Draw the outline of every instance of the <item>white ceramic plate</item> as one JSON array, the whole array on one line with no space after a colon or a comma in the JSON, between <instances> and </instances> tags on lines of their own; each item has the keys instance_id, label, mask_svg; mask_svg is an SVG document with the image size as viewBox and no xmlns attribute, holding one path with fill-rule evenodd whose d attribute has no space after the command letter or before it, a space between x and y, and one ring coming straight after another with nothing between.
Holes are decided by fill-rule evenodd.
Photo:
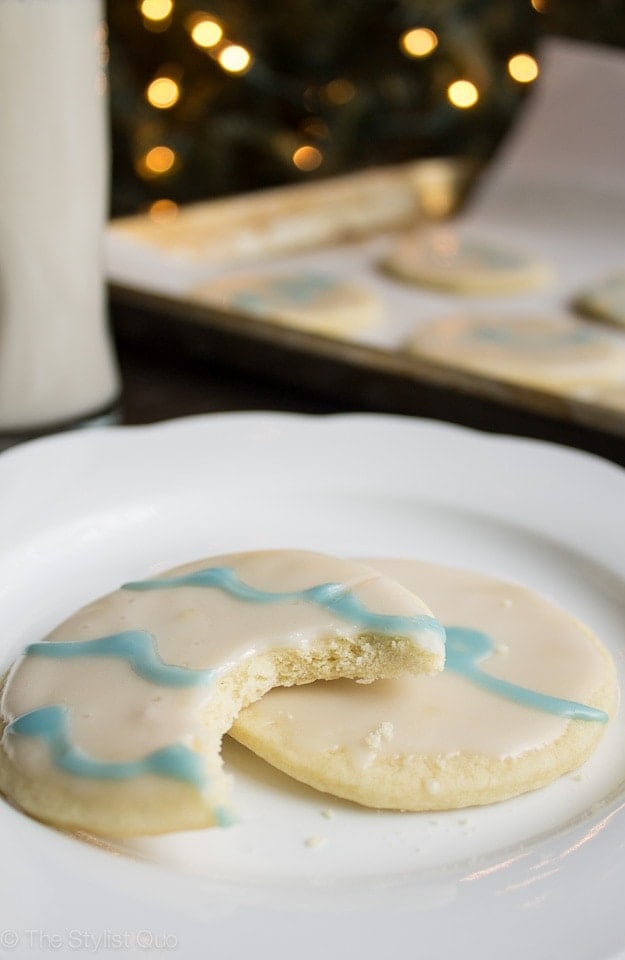
<instances>
[{"instance_id":1,"label":"white ceramic plate","mask_svg":"<svg viewBox=\"0 0 625 960\"><path fill-rule=\"evenodd\" d=\"M405 954L424 960L527 960L604 960L625 954L625 724L620 712L582 775L566 777L547 789L493 807L434 815L377 813L329 798L280 776L236 745L226 744L226 759L234 772L240 821L235 827L107 847L57 833L0 802L0 844L4 881L0 909L0 956L34 957L54 950L60 956L141 954L198 958L338 958ZM0 668L79 604L126 581L196 557L249 548L293 546L349 555L412 556L515 578L551 597L587 622L613 651L622 680L625 646L625 472L592 456L531 441L482 435L452 426L383 416L300 417L287 415L235 414L190 419L146 428L115 428L67 435L23 446L0 456Z\"/></svg>"}]
</instances>

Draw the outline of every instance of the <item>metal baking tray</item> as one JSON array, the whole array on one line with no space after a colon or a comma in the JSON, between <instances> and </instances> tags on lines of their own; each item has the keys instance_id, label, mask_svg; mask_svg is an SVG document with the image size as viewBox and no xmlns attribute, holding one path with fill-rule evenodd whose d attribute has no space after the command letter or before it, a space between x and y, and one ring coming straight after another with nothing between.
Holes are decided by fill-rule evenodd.
<instances>
[{"instance_id":1,"label":"metal baking tray","mask_svg":"<svg viewBox=\"0 0 625 960\"><path fill-rule=\"evenodd\" d=\"M610 438L625 439L625 409L580 393L565 395L473 373L411 355L404 347L405 336L420 307L409 308L411 288L381 275L377 268L379 248L397 231L428 222L446 220L460 211L480 175L479 167L465 161L442 159L424 161L249 194L185 207L174 221L157 223L146 213L111 223L107 237L111 306L126 333L134 322L134 336L165 339L173 349L178 341L198 354L295 385L340 397L346 406L383 409L393 412L438 414L437 399L451 398L451 408L485 402L488 409L511 413L512 430L523 427L522 413L554 426L569 426ZM313 333L197 301L191 292L195 284L227 272L300 267L325 268L328 264L347 275L364 277L384 286L389 293L389 329L372 337L341 339Z\"/></svg>"}]
</instances>

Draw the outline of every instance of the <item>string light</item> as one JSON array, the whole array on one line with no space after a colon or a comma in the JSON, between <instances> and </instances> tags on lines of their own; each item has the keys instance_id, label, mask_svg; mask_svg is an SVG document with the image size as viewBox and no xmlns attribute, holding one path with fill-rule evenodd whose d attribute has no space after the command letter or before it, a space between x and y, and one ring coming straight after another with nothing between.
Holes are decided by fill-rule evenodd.
<instances>
[{"instance_id":1,"label":"string light","mask_svg":"<svg viewBox=\"0 0 625 960\"><path fill-rule=\"evenodd\" d=\"M368 81L359 81L358 87L335 67L335 79L303 89L261 60L261 47L243 45L228 17L221 19L222 8L208 0L132 0L135 13L143 17L144 29L157 33L170 29L176 62L161 61L159 75L143 79L145 100L154 110L144 113L146 131L135 137L132 152L135 173L150 184L152 194L174 192L173 177L185 165L186 149L184 136L180 138L179 154L165 143L175 140L177 126L205 114L206 102L211 102L227 79L215 82L214 70L201 73L207 57L228 75L240 76L255 67L252 76L267 93L284 94L297 109L278 120L268 134L274 162L282 169L290 167L307 174L342 159L343 145L339 137L333 142L334 128L349 122L352 111L339 109L356 98L364 111L372 89L380 102L380 115L384 114L384 103L398 99L417 66L409 60L427 58L446 45L448 35L441 22L439 32L420 23L402 32L402 26L391 35L396 54L404 64L398 72L395 89L390 84L373 87ZM433 81L435 97L429 111L445 111L445 102L462 111L488 102L495 71L493 64L475 62L466 74L474 79L452 79L455 71L436 54ZM519 84L530 84L539 74L538 62L528 53L518 53L507 60L507 75ZM147 211L153 222L164 222L175 219L179 211L175 201L162 198L153 202ZM443 191L432 201L434 214L446 213L447 194ZM544 14L550 0L528 0L534 10ZM178 104L185 106L166 117L161 114ZM179 27L183 32L184 47L177 48ZM199 60L194 47L206 53ZM162 37L156 51L163 53ZM379 121L383 136L383 115ZM199 67L199 79L193 72Z\"/></svg>"},{"instance_id":2,"label":"string light","mask_svg":"<svg viewBox=\"0 0 625 960\"><path fill-rule=\"evenodd\" d=\"M241 74L247 71L251 65L252 59L250 52L243 46L236 44L228 44L218 54L217 59L220 65L226 72L234 74Z\"/></svg>"},{"instance_id":3,"label":"string light","mask_svg":"<svg viewBox=\"0 0 625 960\"><path fill-rule=\"evenodd\" d=\"M149 208L148 214L151 220L156 223L167 223L173 221L178 216L179 210L178 204L173 200L166 198L162 198L153 202Z\"/></svg>"},{"instance_id":4,"label":"string light","mask_svg":"<svg viewBox=\"0 0 625 960\"><path fill-rule=\"evenodd\" d=\"M171 172L174 167L177 158L175 153L170 147L163 145L158 145L153 147L144 155L140 159L137 165L137 169L140 175L146 178L157 177Z\"/></svg>"},{"instance_id":5,"label":"string light","mask_svg":"<svg viewBox=\"0 0 625 960\"><path fill-rule=\"evenodd\" d=\"M447 95L448 99L453 106L462 109L467 109L475 105L479 99L479 93L476 86L470 81L463 79L452 82L447 89Z\"/></svg>"},{"instance_id":6,"label":"string light","mask_svg":"<svg viewBox=\"0 0 625 960\"><path fill-rule=\"evenodd\" d=\"M194 44L202 49L211 49L219 44L223 37L224 33L222 26L215 18L197 14L190 17L187 22L187 28Z\"/></svg>"},{"instance_id":7,"label":"string light","mask_svg":"<svg viewBox=\"0 0 625 960\"><path fill-rule=\"evenodd\" d=\"M356 91L354 84L346 78L336 78L325 85L323 92L326 100L330 103L337 106L343 105L349 102L354 98Z\"/></svg>"},{"instance_id":8,"label":"string light","mask_svg":"<svg viewBox=\"0 0 625 960\"><path fill-rule=\"evenodd\" d=\"M141 13L146 20L158 22L169 18L173 10L173 0L142 0L140 8Z\"/></svg>"},{"instance_id":9,"label":"string light","mask_svg":"<svg viewBox=\"0 0 625 960\"><path fill-rule=\"evenodd\" d=\"M547 8L547 0L531 0L531 5L533 9L540 13L545 13Z\"/></svg>"},{"instance_id":10,"label":"string light","mask_svg":"<svg viewBox=\"0 0 625 960\"><path fill-rule=\"evenodd\" d=\"M292 162L301 172L311 172L318 168L323 161L323 155L316 147L309 145L303 145L295 150L292 156Z\"/></svg>"},{"instance_id":11,"label":"string light","mask_svg":"<svg viewBox=\"0 0 625 960\"><path fill-rule=\"evenodd\" d=\"M538 77L539 73L538 63L533 56L524 53L520 53L511 57L508 62L508 71L510 76L519 83L531 83Z\"/></svg>"},{"instance_id":12,"label":"string light","mask_svg":"<svg viewBox=\"0 0 625 960\"><path fill-rule=\"evenodd\" d=\"M180 88L176 80L170 77L164 76L155 79L148 85L145 96L150 105L158 109L168 109L174 106L178 101L180 97Z\"/></svg>"},{"instance_id":13,"label":"string light","mask_svg":"<svg viewBox=\"0 0 625 960\"><path fill-rule=\"evenodd\" d=\"M432 53L438 45L438 38L435 32L428 28L424 27L420 27L411 29L403 33L399 41L400 48L404 54L410 57L417 58L425 57Z\"/></svg>"},{"instance_id":14,"label":"string light","mask_svg":"<svg viewBox=\"0 0 625 960\"><path fill-rule=\"evenodd\" d=\"M305 119L300 126L301 133L309 138L316 139L327 139L330 135L330 131L328 126L322 118L314 116Z\"/></svg>"}]
</instances>

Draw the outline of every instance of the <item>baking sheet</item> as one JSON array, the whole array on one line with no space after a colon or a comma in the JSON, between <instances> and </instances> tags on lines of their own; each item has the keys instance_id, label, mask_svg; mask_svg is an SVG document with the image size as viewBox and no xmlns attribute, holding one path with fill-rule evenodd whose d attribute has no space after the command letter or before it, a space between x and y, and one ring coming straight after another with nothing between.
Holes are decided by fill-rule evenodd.
<instances>
[{"instance_id":1,"label":"baking sheet","mask_svg":"<svg viewBox=\"0 0 625 960\"><path fill-rule=\"evenodd\" d=\"M401 214L401 196L414 198L405 205L412 223L424 222L432 212L444 213L453 206L467 172L452 161L427 161L379 172L379 199L384 188L392 200L386 222L381 214L373 234L364 237L356 222L342 224L318 217L319 210L352 209L333 200L331 191L351 187L356 209L360 175L273 192L274 211L280 208L276 230L267 234L267 192L254 198L237 198L194 205L169 224L156 224L146 215L111 223L107 237L108 274L115 299L122 302L142 290L150 308L171 314L173 324L182 315L205 329L233 330L247 339L268 339L308 351L311 360L334 356L360 366L501 401L519 409L527 409L625 437L625 383L606 397L589 387L566 395L508 383L410 356L404 346L418 325L452 313L568 313L573 300L584 288L625 265L625 163L625 122L619 122L625 78L625 58L619 50L551 39L540 49L541 78L514 130L463 209L448 221L449 228L534 253L555 268L556 282L540 290L509 296L467 297L417 287L394 280L379 267L395 239L391 227L406 227L406 210ZM193 302L193 288L212 277L242 272L282 272L286 270L313 270L346 277L374 290L384 303L383 319L375 328L351 333L348 341L339 341ZM304 229L298 234L295 253L283 252L289 238L288 224L311 217L309 250ZM625 346L625 332L604 327L605 336ZM345 239L356 231L358 239Z\"/></svg>"}]
</instances>

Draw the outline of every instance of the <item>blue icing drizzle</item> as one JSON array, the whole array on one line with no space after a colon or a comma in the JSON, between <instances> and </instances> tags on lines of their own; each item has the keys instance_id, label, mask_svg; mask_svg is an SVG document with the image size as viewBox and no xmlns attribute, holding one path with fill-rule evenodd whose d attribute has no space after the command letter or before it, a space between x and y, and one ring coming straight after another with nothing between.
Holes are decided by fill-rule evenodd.
<instances>
[{"instance_id":1,"label":"blue icing drizzle","mask_svg":"<svg viewBox=\"0 0 625 960\"><path fill-rule=\"evenodd\" d=\"M238 819L231 810L223 806L217 806L213 811L215 817L216 823L219 827L230 827L235 825L238 821Z\"/></svg>"},{"instance_id":2,"label":"blue icing drizzle","mask_svg":"<svg viewBox=\"0 0 625 960\"><path fill-rule=\"evenodd\" d=\"M490 637L482 632L471 628L451 626L446 628L446 658L445 669L458 674L492 693L519 704L563 717L607 723L609 718L604 711L580 703L543 694L495 677L479 669L477 664L494 652L494 646Z\"/></svg>"},{"instance_id":3,"label":"blue icing drizzle","mask_svg":"<svg viewBox=\"0 0 625 960\"><path fill-rule=\"evenodd\" d=\"M78 777L120 781L132 779L142 775L153 774L189 783L199 789L206 786L207 781L201 756L182 744L172 744L151 753L135 761L117 762L102 761L90 756L72 743L69 730L68 711L64 706L53 705L33 710L12 721L7 727L7 733L41 739L46 743L51 759L56 766L73 775Z\"/></svg>"},{"instance_id":4,"label":"blue icing drizzle","mask_svg":"<svg viewBox=\"0 0 625 960\"><path fill-rule=\"evenodd\" d=\"M478 241L465 240L463 249L461 246L461 251L470 257L475 258L478 263L483 262L490 266L501 268L516 268L525 266L527 258L517 253L498 247L487 245Z\"/></svg>"},{"instance_id":5,"label":"blue icing drizzle","mask_svg":"<svg viewBox=\"0 0 625 960\"><path fill-rule=\"evenodd\" d=\"M129 630L91 640L70 642L55 642L45 641L30 644L26 649L26 655L56 659L72 659L82 657L104 656L126 660L136 674L153 683L169 687L189 687L207 685L212 682L214 672L210 670L197 670L175 665L166 664L159 657L153 635L143 630Z\"/></svg>"},{"instance_id":6,"label":"blue icing drizzle","mask_svg":"<svg viewBox=\"0 0 625 960\"><path fill-rule=\"evenodd\" d=\"M191 587L214 588L219 589L242 601L261 604L287 603L297 601L309 602L323 608L345 620L357 623L359 626L389 634L405 633L425 628L435 630L444 641L444 627L434 618L427 615L408 616L379 614L368 610L361 601L341 583L324 583L301 591L287 592L270 592L259 590L242 582L231 567L211 567L178 577L147 580L123 584L123 589L141 591Z\"/></svg>"},{"instance_id":7,"label":"blue icing drizzle","mask_svg":"<svg viewBox=\"0 0 625 960\"><path fill-rule=\"evenodd\" d=\"M278 277L268 280L263 290L241 290L232 296L232 304L256 312L274 306L309 305L337 286L335 278L314 274L303 274L290 277Z\"/></svg>"},{"instance_id":8,"label":"blue icing drizzle","mask_svg":"<svg viewBox=\"0 0 625 960\"><path fill-rule=\"evenodd\" d=\"M589 331L577 329L563 330L545 330L533 333L523 329L517 329L515 323L505 327L486 324L480 324L472 333L473 338L479 341L491 343L512 348L516 347L528 350L553 349L568 345L584 345L597 342L598 337Z\"/></svg>"},{"instance_id":9,"label":"blue icing drizzle","mask_svg":"<svg viewBox=\"0 0 625 960\"><path fill-rule=\"evenodd\" d=\"M182 744L171 744L138 760L127 762L106 762L92 757L71 743L67 708L56 705L33 710L13 720L7 727L8 733L42 739L47 745L52 762L61 769L76 776L110 780L126 780L146 774L153 774L184 781L200 789L207 784L201 756ZM368 627L389 632L410 630L423 625L442 631L443 627L430 616L406 617L371 613L343 584L325 583L302 591L272 593L258 590L242 582L231 567L213 567L178 577L127 583L124 589L141 591L191 586L221 589L244 601L267 604L302 600L317 604ZM456 673L491 693L519 704L563 717L606 723L610 719L604 711L576 702L540 693L492 676L479 668L478 664L494 653L494 644L486 633L467 627L451 626L446 629L446 670ZM164 664L158 656L152 634L137 629L89 641L32 643L26 650L27 655L45 657L110 656L125 659L140 676L164 686L186 687L209 683L213 675L211 670L193 670ZM215 812L219 825L228 825L233 821L227 809L218 808Z\"/></svg>"}]
</instances>

